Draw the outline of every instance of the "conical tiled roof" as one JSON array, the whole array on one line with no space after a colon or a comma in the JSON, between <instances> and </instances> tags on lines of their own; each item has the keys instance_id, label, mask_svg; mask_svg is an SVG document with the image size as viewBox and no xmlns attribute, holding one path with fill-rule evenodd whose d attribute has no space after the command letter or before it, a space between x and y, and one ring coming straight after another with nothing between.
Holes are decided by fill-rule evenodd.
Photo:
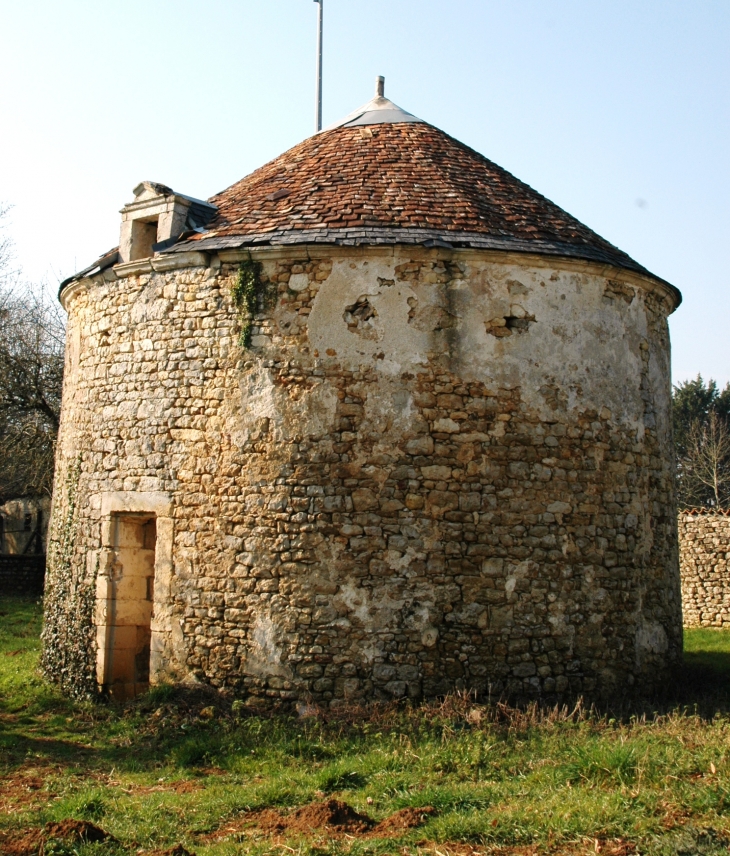
<instances>
[{"instance_id":1,"label":"conical tiled roof","mask_svg":"<svg viewBox=\"0 0 730 856\"><path fill-rule=\"evenodd\" d=\"M597 261L646 274L646 269L549 200L471 148L379 95L337 124L310 137L209 200L219 209L206 232L178 244L172 251L188 250L193 242L199 249L286 244L321 243L355 245L403 243L504 250L564 256Z\"/></svg>"}]
</instances>

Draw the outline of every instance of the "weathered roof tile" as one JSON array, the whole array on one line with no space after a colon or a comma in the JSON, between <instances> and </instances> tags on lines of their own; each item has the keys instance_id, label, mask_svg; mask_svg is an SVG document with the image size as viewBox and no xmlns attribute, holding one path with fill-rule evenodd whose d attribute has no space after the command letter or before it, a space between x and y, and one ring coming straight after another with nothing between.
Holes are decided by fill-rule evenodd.
<instances>
[{"instance_id":1,"label":"weathered roof tile","mask_svg":"<svg viewBox=\"0 0 730 856\"><path fill-rule=\"evenodd\" d=\"M306 241L308 230L326 228L334 238L338 229L352 230L357 227L400 230L421 229L443 233L466 233L529 242L538 241L570 247L569 255L603 260L630 269L643 270L636 262L544 197L477 152L423 121L369 125L370 136L363 136L360 127L340 126L309 138L209 200L219 208L209 228L218 238L238 236L243 239L292 232L289 242Z\"/></svg>"}]
</instances>

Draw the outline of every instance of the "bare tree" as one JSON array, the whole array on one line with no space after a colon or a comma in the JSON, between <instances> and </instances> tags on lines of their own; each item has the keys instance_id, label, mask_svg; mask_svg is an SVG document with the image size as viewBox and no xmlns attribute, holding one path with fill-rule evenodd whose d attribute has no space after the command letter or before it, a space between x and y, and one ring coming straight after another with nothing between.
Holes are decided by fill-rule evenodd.
<instances>
[{"instance_id":1,"label":"bare tree","mask_svg":"<svg viewBox=\"0 0 730 856\"><path fill-rule=\"evenodd\" d=\"M63 371L63 357L65 326L60 308L41 286L33 287L19 283L17 277L7 271L12 258L10 242L0 234L0 502L15 496L51 494L55 443L58 428ZM8 210L0 206L0 217Z\"/></svg>"},{"instance_id":2,"label":"bare tree","mask_svg":"<svg viewBox=\"0 0 730 856\"><path fill-rule=\"evenodd\" d=\"M690 428L685 455L681 462L680 481L686 488L688 505L707 506L722 508L730 503L730 431L726 420L712 410L705 422L695 421Z\"/></svg>"},{"instance_id":3,"label":"bare tree","mask_svg":"<svg viewBox=\"0 0 730 856\"><path fill-rule=\"evenodd\" d=\"M727 472L730 465L730 451L727 447L727 438L730 433L730 382L721 390L713 379L706 382L699 374L695 379L683 382L673 388L673 411L674 433L677 461L677 479L678 499L680 507L716 507L730 505L730 489L727 483Z\"/></svg>"},{"instance_id":4,"label":"bare tree","mask_svg":"<svg viewBox=\"0 0 730 856\"><path fill-rule=\"evenodd\" d=\"M4 232L3 226L2 222L10 209L10 206L0 202L0 281L4 281L8 275L8 269L13 257L12 248L12 243L10 239Z\"/></svg>"}]
</instances>

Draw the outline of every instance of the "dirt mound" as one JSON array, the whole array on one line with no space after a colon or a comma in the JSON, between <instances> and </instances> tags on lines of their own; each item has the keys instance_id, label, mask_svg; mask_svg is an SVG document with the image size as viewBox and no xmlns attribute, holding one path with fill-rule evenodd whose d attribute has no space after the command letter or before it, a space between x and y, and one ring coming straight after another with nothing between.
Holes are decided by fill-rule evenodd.
<instances>
[{"instance_id":1,"label":"dirt mound","mask_svg":"<svg viewBox=\"0 0 730 856\"><path fill-rule=\"evenodd\" d=\"M372 819L359 813L349 805L339 800L331 799L325 802L311 804L298 809L286 816L271 808L246 814L246 822L269 834L280 834L285 832L309 834L312 829L325 829L333 832L360 835L368 831L375 825Z\"/></svg>"},{"instance_id":2,"label":"dirt mound","mask_svg":"<svg viewBox=\"0 0 730 856\"><path fill-rule=\"evenodd\" d=\"M93 824L88 822L68 819L60 822L50 822L42 829L32 829L13 834L0 841L0 852L5 856L42 856L46 842L54 840L59 840L71 843L82 842L100 842L113 840L112 836Z\"/></svg>"},{"instance_id":3,"label":"dirt mound","mask_svg":"<svg viewBox=\"0 0 730 856\"><path fill-rule=\"evenodd\" d=\"M240 821L231 823L209 836L213 840L219 840L223 837L230 836L247 829L255 829L270 835L279 835L287 830L288 818L273 809L263 809L246 813ZM202 840L206 841L208 836L204 836Z\"/></svg>"},{"instance_id":4,"label":"dirt mound","mask_svg":"<svg viewBox=\"0 0 730 856\"><path fill-rule=\"evenodd\" d=\"M436 810L432 807L428 806L420 808L406 808L399 811L390 816L379 823L372 829L371 834L374 837L386 837L398 834L405 831L416 828L422 825L431 817L437 814Z\"/></svg>"},{"instance_id":5,"label":"dirt mound","mask_svg":"<svg viewBox=\"0 0 730 856\"><path fill-rule=\"evenodd\" d=\"M374 826L374 821L366 815L361 814L346 803L332 798L326 802L311 804L298 809L287 818L289 831L304 832L314 828L325 828L340 832L354 834L362 834Z\"/></svg>"},{"instance_id":6,"label":"dirt mound","mask_svg":"<svg viewBox=\"0 0 730 856\"><path fill-rule=\"evenodd\" d=\"M44 839L44 835L42 830L37 829L35 830L29 830L12 834L0 840L0 853L4 856L37 856L41 851Z\"/></svg>"},{"instance_id":7,"label":"dirt mound","mask_svg":"<svg viewBox=\"0 0 730 856\"><path fill-rule=\"evenodd\" d=\"M217 841L249 831L256 830L270 836L282 836L286 834L310 835L314 829L338 835L377 837L392 837L421 825L431 816L436 815L436 810L431 807L403 809L378 823L366 815L358 812L346 803L335 799L323 802L310 804L285 814L270 808L249 812L241 818L225 825L212 834L202 837L202 841Z\"/></svg>"},{"instance_id":8,"label":"dirt mound","mask_svg":"<svg viewBox=\"0 0 730 856\"><path fill-rule=\"evenodd\" d=\"M87 842L100 842L108 840L112 837L102 829L89 822L68 819L57 823L51 822L44 827L44 836L46 840L55 839L72 842L82 841Z\"/></svg>"}]
</instances>

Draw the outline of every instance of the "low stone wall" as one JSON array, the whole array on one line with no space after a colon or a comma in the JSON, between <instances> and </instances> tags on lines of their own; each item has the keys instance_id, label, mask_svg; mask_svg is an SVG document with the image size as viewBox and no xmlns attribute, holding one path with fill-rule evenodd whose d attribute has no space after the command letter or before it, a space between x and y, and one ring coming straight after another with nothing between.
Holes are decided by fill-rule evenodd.
<instances>
[{"instance_id":1,"label":"low stone wall","mask_svg":"<svg viewBox=\"0 0 730 856\"><path fill-rule=\"evenodd\" d=\"M722 627L730 625L730 511L720 511L704 509L693 509L679 512L678 531L679 537L683 611L683 619L685 627L706 626Z\"/></svg>"},{"instance_id":2,"label":"low stone wall","mask_svg":"<svg viewBox=\"0 0 730 856\"><path fill-rule=\"evenodd\" d=\"M44 588L46 557L42 555L17 556L13 555L0 555L0 596L9 595L42 595Z\"/></svg>"}]
</instances>

